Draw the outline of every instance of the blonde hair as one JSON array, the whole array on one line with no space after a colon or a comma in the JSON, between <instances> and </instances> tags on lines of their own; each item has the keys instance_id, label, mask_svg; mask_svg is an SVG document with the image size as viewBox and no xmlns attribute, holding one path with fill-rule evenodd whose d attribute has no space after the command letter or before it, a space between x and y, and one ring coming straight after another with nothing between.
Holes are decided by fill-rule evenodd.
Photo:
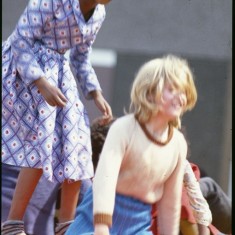
<instances>
[{"instance_id":1,"label":"blonde hair","mask_svg":"<svg viewBox=\"0 0 235 235\"><path fill-rule=\"evenodd\" d=\"M197 92L195 87L193 74L186 60L176 56L172 55L167 55L163 57L151 60L143 65L139 70L134 81L132 85L131 93L131 97L130 112L133 112L139 121L143 123L147 121L151 118L152 114L157 112L156 102L153 102L153 100L160 100L162 96L162 92L165 84L168 83L174 88L178 90L183 91L186 95L187 103L185 107L184 112L192 109L195 105L197 98ZM181 128L181 122L180 117L175 120L171 122L176 128Z\"/></svg>"}]
</instances>

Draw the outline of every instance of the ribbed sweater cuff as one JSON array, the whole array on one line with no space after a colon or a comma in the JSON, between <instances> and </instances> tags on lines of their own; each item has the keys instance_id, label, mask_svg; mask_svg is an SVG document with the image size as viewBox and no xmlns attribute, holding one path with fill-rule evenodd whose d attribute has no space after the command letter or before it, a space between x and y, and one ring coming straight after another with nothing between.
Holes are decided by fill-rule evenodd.
<instances>
[{"instance_id":1,"label":"ribbed sweater cuff","mask_svg":"<svg viewBox=\"0 0 235 235\"><path fill-rule=\"evenodd\" d=\"M110 228L112 225L112 216L109 214L102 213L98 213L94 215L94 224L105 224L109 226Z\"/></svg>"}]
</instances>

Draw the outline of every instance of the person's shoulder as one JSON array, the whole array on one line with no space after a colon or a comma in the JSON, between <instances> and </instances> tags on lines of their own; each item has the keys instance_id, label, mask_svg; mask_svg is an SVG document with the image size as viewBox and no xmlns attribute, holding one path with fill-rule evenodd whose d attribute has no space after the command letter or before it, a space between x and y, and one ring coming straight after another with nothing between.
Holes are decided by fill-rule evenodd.
<instances>
[{"instance_id":1,"label":"person's shoulder","mask_svg":"<svg viewBox=\"0 0 235 235\"><path fill-rule=\"evenodd\" d=\"M177 141L178 144L184 148L187 148L187 142L184 135L181 131L176 128L174 128L174 137Z\"/></svg>"},{"instance_id":2,"label":"person's shoulder","mask_svg":"<svg viewBox=\"0 0 235 235\"><path fill-rule=\"evenodd\" d=\"M133 126L134 126L136 122L135 118L133 114L129 114L125 115L116 119L112 125L112 129L120 130L124 128L125 131L129 129Z\"/></svg>"},{"instance_id":3,"label":"person's shoulder","mask_svg":"<svg viewBox=\"0 0 235 235\"><path fill-rule=\"evenodd\" d=\"M120 117L116 119L114 123L117 125L126 125L132 123L136 122L135 121L135 119L134 114L127 114L125 115Z\"/></svg>"},{"instance_id":4,"label":"person's shoulder","mask_svg":"<svg viewBox=\"0 0 235 235\"><path fill-rule=\"evenodd\" d=\"M182 141L186 141L186 140L183 133L178 129L174 127L173 126L174 132L175 138L176 138Z\"/></svg>"}]
</instances>

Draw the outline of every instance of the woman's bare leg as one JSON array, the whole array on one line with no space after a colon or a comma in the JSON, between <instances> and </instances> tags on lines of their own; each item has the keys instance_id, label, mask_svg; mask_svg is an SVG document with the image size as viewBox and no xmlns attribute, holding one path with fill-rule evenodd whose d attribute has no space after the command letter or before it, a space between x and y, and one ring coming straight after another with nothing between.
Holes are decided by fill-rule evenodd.
<instances>
[{"instance_id":1,"label":"woman's bare leg","mask_svg":"<svg viewBox=\"0 0 235 235\"><path fill-rule=\"evenodd\" d=\"M81 181L77 181L72 183L68 183L68 181L66 181L62 184L61 193L61 201L59 213L59 223L63 223L69 221L74 220L75 213L78 201L79 194L80 190Z\"/></svg>"},{"instance_id":2,"label":"woman's bare leg","mask_svg":"<svg viewBox=\"0 0 235 235\"><path fill-rule=\"evenodd\" d=\"M14 193L10 210L8 218L8 220L22 220L28 204L37 185L42 174L42 169L28 168L22 168L19 174L16 186Z\"/></svg>"}]
</instances>

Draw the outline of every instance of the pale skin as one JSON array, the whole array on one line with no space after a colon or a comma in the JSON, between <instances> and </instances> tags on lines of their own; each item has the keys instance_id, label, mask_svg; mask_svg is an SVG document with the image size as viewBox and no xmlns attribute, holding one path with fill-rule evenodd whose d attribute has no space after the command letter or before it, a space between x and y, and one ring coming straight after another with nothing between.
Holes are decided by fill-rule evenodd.
<instances>
[{"instance_id":1,"label":"pale skin","mask_svg":"<svg viewBox=\"0 0 235 235\"><path fill-rule=\"evenodd\" d=\"M28 168L22 168L19 174L18 181L15 190L8 218L8 220L22 220L26 209L30 199L37 185L42 174L42 169ZM61 223L69 221L74 219L76 206L77 206L81 181L70 183L69 184L67 180L62 183L61 198L61 206L59 216L59 222ZM56 106L62 108L66 106L67 100L63 93L62 93L60 89L52 85L43 77L41 77L34 82L43 97L48 104L52 106ZM110 106L103 96L101 92L95 90L90 92L95 104L102 114L102 122L107 123L105 122L112 118L112 111ZM93 11L97 4L106 4L110 2L110 0L79 0L81 9L85 19L87 20L92 16ZM25 233L17 234L18 235L22 235Z\"/></svg>"}]
</instances>

